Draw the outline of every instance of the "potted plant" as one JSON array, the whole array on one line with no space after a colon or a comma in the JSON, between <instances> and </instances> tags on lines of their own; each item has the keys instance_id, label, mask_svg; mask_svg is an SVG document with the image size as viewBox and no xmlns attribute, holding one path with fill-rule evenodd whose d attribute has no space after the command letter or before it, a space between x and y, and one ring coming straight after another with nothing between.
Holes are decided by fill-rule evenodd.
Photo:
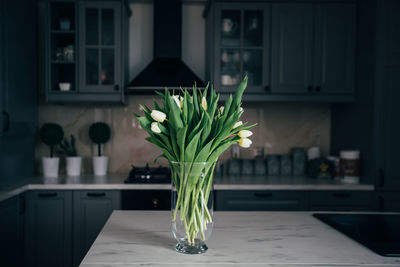
<instances>
[{"instance_id":1,"label":"potted plant","mask_svg":"<svg viewBox=\"0 0 400 267\"><path fill-rule=\"evenodd\" d=\"M76 141L75 137L71 134L69 142L66 138L61 142L59 146L60 148L60 153L65 155L66 157L66 167L67 175L70 176L80 176L81 173L82 157L78 156L77 150L75 145Z\"/></svg>"},{"instance_id":2,"label":"potted plant","mask_svg":"<svg viewBox=\"0 0 400 267\"><path fill-rule=\"evenodd\" d=\"M41 127L40 132L40 138L42 142L50 147L50 157L42 157L42 161L43 173L45 177L57 177L59 168L59 158L54 156L54 147L59 144L62 140L64 136L63 130L61 126L55 123L46 123Z\"/></svg>"},{"instance_id":3,"label":"potted plant","mask_svg":"<svg viewBox=\"0 0 400 267\"><path fill-rule=\"evenodd\" d=\"M107 124L103 122L96 122L91 125L89 129L89 136L93 143L97 144L98 148L98 156L94 156L93 159L93 166L94 174L97 176L101 176L106 175L107 171L108 163L108 157L106 156L102 156L101 149L101 145L106 143L109 141L111 134L111 130L108 124Z\"/></svg>"}]
</instances>

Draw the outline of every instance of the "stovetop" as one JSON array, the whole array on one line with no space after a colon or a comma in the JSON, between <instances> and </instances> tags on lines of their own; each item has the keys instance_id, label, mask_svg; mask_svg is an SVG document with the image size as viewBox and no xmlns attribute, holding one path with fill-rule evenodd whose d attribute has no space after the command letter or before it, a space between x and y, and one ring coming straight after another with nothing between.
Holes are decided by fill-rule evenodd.
<instances>
[{"instance_id":1,"label":"stovetop","mask_svg":"<svg viewBox=\"0 0 400 267\"><path fill-rule=\"evenodd\" d=\"M400 257L400 214L320 214L312 215L327 224L380 255L390 257Z\"/></svg>"},{"instance_id":2,"label":"stovetop","mask_svg":"<svg viewBox=\"0 0 400 267\"><path fill-rule=\"evenodd\" d=\"M171 173L169 168L165 167L150 167L147 163L145 167L137 167L132 165L132 168L129 174L129 175L125 181L125 183L149 183L166 184L171 183Z\"/></svg>"}]
</instances>

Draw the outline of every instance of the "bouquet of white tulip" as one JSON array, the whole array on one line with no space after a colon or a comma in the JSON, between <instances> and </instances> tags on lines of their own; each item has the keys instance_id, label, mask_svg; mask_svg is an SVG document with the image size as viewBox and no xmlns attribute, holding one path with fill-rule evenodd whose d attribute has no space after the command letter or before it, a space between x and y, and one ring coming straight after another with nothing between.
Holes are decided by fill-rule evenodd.
<instances>
[{"instance_id":1,"label":"bouquet of white tulip","mask_svg":"<svg viewBox=\"0 0 400 267\"><path fill-rule=\"evenodd\" d=\"M239 120L244 110L240 107L243 93L247 85L247 78L246 76L237 89L235 96L230 95L223 106L217 108L219 96L212 87L207 86L203 91L197 89L195 84L191 95L187 90L181 90L180 94L170 93L167 89L162 93L156 92L162 97L162 106L154 100L154 110L150 110L147 106L141 106L144 116L136 116L142 128L148 132L150 136L146 140L156 145L162 152L162 156L169 160L173 173L173 182L177 192L177 200L171 221L175 222L179 210L180 219L184 222L186 235L189 245L194 243L198 233L204 241L204 231L212 220L206 206L211 191L213 172L218 157L231 145L237 143L243 147L250 147L252 142L249 138L253 133L248 130L256 125L249 126ZM186 163L185 167L173 164L174 163ZM201 162L212 163L205 165L197 164ZM199 197L202 201L197 201Z\"/></svg>"}]
</instances>

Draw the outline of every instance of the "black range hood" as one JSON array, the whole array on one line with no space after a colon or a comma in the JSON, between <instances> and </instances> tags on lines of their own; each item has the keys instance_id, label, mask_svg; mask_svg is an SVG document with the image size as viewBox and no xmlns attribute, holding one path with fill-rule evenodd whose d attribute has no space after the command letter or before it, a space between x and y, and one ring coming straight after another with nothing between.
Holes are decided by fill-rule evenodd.
<instances>
[{"instance_id":1,"label":"black range hood","mask_svg":"<svg viewBox=\"0 0 400 267\"><path fill-rule=\"evenodd\" d=\"M128 93L149 93L150 90L167 88L172 89L181 88L191 88L196 81L197 87L205 87L204 83L181 59L181 42L182 10L182 5L181 0L154 0L154 59L141 73L130 82L126 89Z\"/></svg>"}]
</instances>

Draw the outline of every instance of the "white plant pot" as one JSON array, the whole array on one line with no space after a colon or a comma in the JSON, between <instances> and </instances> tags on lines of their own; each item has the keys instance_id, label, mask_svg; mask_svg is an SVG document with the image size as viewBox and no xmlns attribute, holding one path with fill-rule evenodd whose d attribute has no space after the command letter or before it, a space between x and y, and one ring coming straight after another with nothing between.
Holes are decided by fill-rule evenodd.
<instances>
[{"instance_id":1,"label":"white plant pot","mask_svg":"<svg viewBox=\"0 0 400 267\"><path fill-rule=\"evenodd\" d=\"M95 175L98 176L103 176L107 174L108 164L108 157L106 156L94 156L93 159L93 170Z\"/></svg>"},{"instance_id":2,"label":"white plant pot","mask_svg":"<svg viewBox=\"0 0 400 267\"><path fill-rule=\"evenodd\" d=\"M54 158L48 157L42 157L42 163L43 173L44 177L58 177L59 165L59 158L57 157L52 157Z\"/></svg>"},{"instance_id":3,"label":"white plant pot","mask_svg":"<svg viewBox=\"0 0 400 267\"><path fill-rule=\"evenodd\" d=\"M66 167L67 175L70 176L80 176L81 173L82 157L76 156L78 157L66 157Z\"/></svg>"}]
</instances>

